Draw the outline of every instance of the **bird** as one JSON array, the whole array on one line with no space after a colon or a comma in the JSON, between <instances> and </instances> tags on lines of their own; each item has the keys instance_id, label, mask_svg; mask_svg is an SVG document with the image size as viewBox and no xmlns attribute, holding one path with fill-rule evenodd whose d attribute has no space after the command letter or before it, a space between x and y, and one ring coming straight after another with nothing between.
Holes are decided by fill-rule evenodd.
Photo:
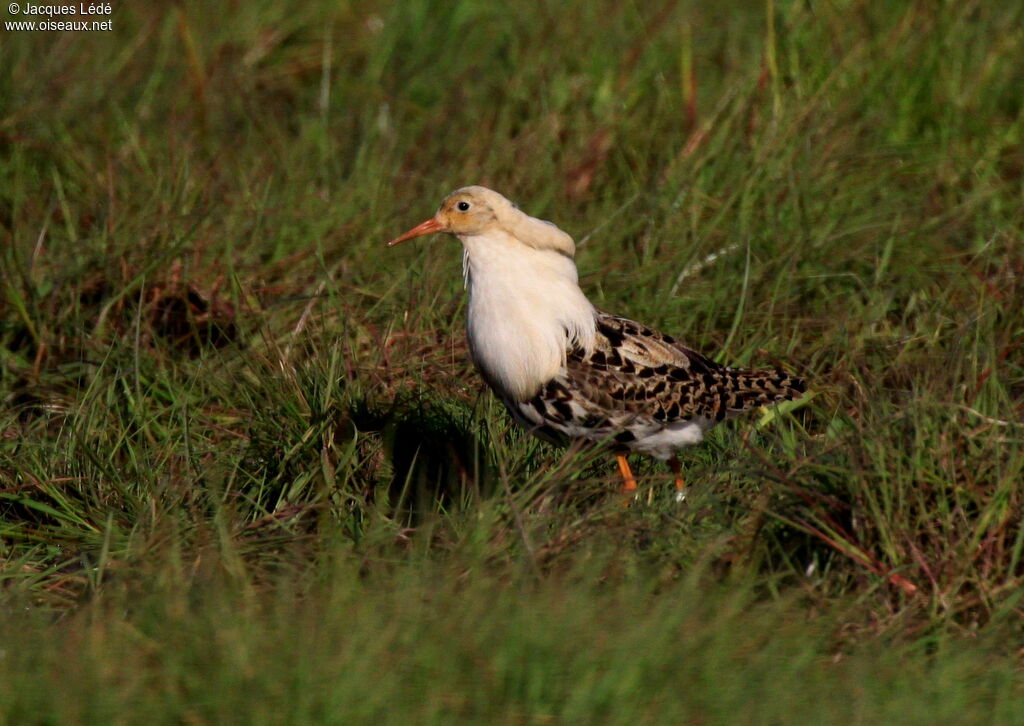
<instances>
[{"instance_id":1,"label":"bird","mask_svg":"<svg viewBox=\"0 0 1024 726\"><path fill-rule=\"evenodd\" d=\"M463 274L468 296L466 332L471 361L517 423L542 440L562 445L576 441L605 446L615 455L624 493L635 493L638 483L626 456L632 453L646 454L667 463L672 471L678 498L682 499L685 485L677 452L700 442L708 430L724 420L762 406L799 398L806 389L805 380L782 370L754 370L726 367L686 346L676 338L629 319L604 312L593 305L580 288L573 237L548 221L529 216L502 194L476 184L457 189L444 198L435 215L386 243L388 248L424 235L443 233L459 238L463 247Z\"/></svg>"}]
</instances>

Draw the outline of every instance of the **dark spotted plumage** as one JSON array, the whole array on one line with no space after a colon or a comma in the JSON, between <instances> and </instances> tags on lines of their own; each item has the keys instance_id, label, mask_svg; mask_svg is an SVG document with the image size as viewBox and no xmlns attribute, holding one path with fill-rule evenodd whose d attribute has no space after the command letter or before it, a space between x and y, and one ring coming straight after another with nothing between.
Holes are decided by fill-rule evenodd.
<instances>
[{"instance_id":1,"label":"dark spotted plumage","mask_svg":"<svg viewBox=\"0 0 1024 726\"><path fill-rule=\"evenodd\" d=\"M668 460L678 448L699 442L706 430L725 419L763 405L798 398L805 389L804 380L779 370L744 370L725 367L677 343L675 339L627 319L598 312L596 345L589 353L577 348L567 352L565 367L528 401L503 400L515 419L541 437L555 441L580 438L609 444L619 450L645 453Z\"/></svg>"}]
</instances>

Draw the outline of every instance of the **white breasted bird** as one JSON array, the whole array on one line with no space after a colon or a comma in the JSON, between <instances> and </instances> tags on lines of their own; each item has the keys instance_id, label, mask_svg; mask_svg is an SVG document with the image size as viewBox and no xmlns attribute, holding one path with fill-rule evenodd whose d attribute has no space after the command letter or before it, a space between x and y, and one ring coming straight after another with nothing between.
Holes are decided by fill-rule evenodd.
<instances>
[{"instance_id":1,"label":"white breasted bird","mask_svg":"<svg viewBox=\"0 0 1024 726\"><path fill-rule=\"evenodd\" d=\"M806 387L802 379L778 370L739 370L721 365L682 345L676 339L635 322L597 310L579 288L573 239L552 223L529 216L502 195L482 186L467 186L449 194L432 217L389 242L388 247L426 234L445 233L455 235L464 246L464 269L469 295L467 333L470 351L476 367L518 423L543 439L558 443L579 439L607 445L615 452L626 492L637 488L625 454L632 452L644 453L670 463L678 490L684 487L676 451L701 441L705 432L719 421L763 405L799 397Z\"/></svg>"}]
</instances>

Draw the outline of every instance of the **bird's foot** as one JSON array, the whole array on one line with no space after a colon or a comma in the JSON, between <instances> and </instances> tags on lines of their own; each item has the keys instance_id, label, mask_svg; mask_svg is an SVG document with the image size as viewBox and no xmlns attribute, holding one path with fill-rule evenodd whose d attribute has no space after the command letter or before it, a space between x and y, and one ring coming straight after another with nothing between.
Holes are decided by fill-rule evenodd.
<instances>
[{"instance_id":1,"label":"bird's foot","mask_svg":"<svg viewBox=\"0 0 1024 726\"><path fill-rule=\"evenodd\" d=\"M686 491L685 482L682 476L681 465L677 457L673 456L668 460L668 464L674 476L675 491L675 501L681 503L685 501L686 497Z\"/></svg>"}]
</instances>

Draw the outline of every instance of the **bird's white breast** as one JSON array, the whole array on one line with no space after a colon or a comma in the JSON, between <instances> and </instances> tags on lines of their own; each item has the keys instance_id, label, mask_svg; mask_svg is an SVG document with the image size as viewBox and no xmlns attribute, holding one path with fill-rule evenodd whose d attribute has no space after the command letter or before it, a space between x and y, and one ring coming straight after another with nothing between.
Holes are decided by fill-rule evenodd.
<instances>
[{"instance_id":1,"label":"bird's white breast","mask_svg":"<svg viewBox=\"0 0 1024 726\"><path fill-rule=\"evenodd\" d=\"M552 250L539 250L523 244L503 230L493 230L485 234L460 237L466 250L464 259L469 296L467 331L470 350L475 363L489 384L504 396L517 400L525 400L535 395L540 386L555 376L564 365L567 350L574 342L589 350L593 345L596 325L594 309L578 286L575 264L569 257Z\"/></svg>"}]
</instances>

